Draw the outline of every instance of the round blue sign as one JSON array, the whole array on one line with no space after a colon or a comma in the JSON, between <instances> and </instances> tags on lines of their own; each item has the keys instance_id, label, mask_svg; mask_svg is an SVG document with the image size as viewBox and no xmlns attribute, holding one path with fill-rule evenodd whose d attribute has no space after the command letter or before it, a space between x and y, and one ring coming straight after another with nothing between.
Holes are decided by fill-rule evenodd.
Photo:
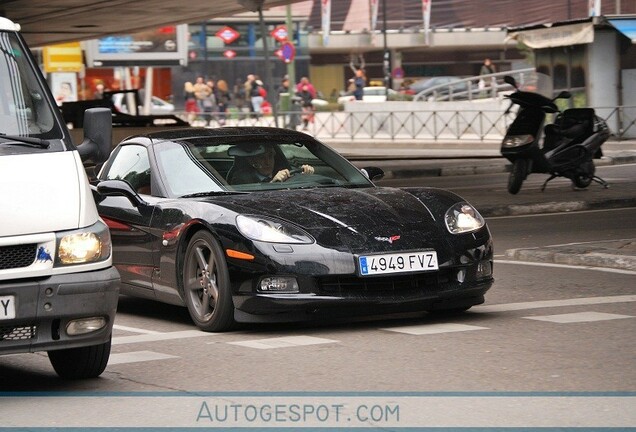
<instances>
[{"instance_id":1,"label":"round blue sign","mask_svg":"<svg viewBox=\"0 0 636 432\"><path fill-rule=\"evenodd\" d=\"M295 56L296 50L293 44L288 42L286 42L281 45L281 52L283 60L287 63L291 62L293 60Z\"/></svg>"}]
</instances>

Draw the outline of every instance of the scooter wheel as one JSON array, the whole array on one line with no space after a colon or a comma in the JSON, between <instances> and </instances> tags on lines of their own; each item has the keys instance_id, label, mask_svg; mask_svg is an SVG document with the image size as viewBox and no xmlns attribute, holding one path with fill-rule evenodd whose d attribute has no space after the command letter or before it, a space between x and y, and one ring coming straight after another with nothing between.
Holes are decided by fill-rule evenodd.
<instances>
[{"instance_id":1,"label":"scooter wheel","mask_svg":"<svg viewBox=\"0 0 636 432\"><path fill-rule=\"evenodd\" d=\"M595 167L593 161L588 161L580 167L577 171L572 179L572 181L577 188L587 188L592 181L595 171Z\"/></svg>"},{"instance_id":2,"label":"scooter wheel","mask_svg":"<svg viewBox=\"0 0 636 432\"><path fill-rule=\"evenodd\" d=\"M527 175L527 169L528 165L526 159L518 159L513 162L511 173L510 171L508 182L508 190L510 194L516 194L520 191L522 184L525 179Z\"/></svg>"}]
</instances>

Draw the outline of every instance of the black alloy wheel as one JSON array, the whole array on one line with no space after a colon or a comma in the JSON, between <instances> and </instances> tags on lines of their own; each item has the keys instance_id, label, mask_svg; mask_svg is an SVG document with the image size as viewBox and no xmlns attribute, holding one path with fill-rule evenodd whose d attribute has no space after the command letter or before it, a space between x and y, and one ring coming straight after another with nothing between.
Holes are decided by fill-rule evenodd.
<instances>
[{"instance_id":1,"label":"black alloy wheel","mask_svg":"<svg viewBox=\"0 0 636 432\"><path fill-rule=\"evenodd\" d=\"M223 251L218 242L209 231L198 231L191 239L184 254L182 284L184 299L190 315L195 324L202 330L212 332L220 332L230 330L234 325L234 309L231 292L229 275Z\"/></svg>"}]
</instances>

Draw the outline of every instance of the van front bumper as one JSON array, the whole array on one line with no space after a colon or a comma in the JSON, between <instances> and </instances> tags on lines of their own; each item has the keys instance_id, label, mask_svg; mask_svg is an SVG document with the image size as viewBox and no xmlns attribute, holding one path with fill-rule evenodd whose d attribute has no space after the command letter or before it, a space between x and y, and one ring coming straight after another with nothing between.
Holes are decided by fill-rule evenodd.
<instances>
[{"instance_id":1,"label":"van front bumper","mask_svg":"<svg viewBox=\"0 0 636 432\"><path fill-rule=\"evenodd\" d=\"M118 301L120 280L117 270L113 266L103 270L59 275L43 278L25 280L15 279L0 282L0 297L14 301L15 319L0 319L0 354L46 351L96 345L108 342L111 336ZM69 335L66 330L69 323L76 319L101 318L105 320L103 327L78 335Z\"/></svg>"}]
</instances>

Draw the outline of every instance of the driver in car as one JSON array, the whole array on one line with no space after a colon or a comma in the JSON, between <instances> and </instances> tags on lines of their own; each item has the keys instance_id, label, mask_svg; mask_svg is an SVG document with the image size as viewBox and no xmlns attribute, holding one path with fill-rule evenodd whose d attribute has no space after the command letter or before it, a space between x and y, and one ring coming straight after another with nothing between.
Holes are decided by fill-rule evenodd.
<instances>
[{"instance_id":1,"label":"driver in car","mask_svg":"<svg viewBox=\"0 0 636 432\"><path fill-rule=\"evenodd\" d=\"M305 164L297 169L291 169L289 162L285 159L283 155L276 151L273 145L269 144L260 144L251 146L239 145L234 146L229 149L228 154L235 157L234 166L227 180L231 184L262 183L267 182L271 183L278 182L283 182L289 179L293 175L298 172L302 174L314 174L314 168L310 165Z\"/></svg>"}]
</instances>

